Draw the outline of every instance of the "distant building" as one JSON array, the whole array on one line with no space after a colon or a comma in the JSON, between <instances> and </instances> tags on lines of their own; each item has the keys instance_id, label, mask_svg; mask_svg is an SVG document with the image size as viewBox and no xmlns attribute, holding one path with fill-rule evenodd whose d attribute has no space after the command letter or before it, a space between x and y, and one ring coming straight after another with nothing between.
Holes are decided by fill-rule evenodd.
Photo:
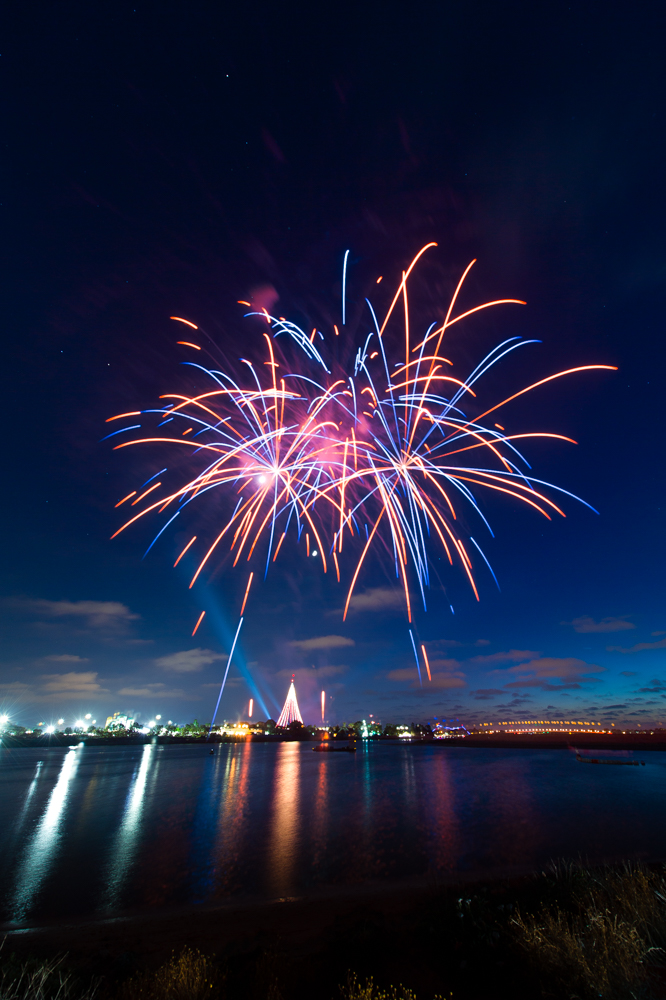
<instances>
[{"instance_id":1,"label":"distant building","mask_svg":"<svg viewBox=\"0 0 666 1000\"><path fill-rule=\"evenodd\" d=\"M116 729L130 729L132 726L135 720L130 718L126 715L117 712L106 719L105 729L113 730Z\"/></svg>"}]
</instances>

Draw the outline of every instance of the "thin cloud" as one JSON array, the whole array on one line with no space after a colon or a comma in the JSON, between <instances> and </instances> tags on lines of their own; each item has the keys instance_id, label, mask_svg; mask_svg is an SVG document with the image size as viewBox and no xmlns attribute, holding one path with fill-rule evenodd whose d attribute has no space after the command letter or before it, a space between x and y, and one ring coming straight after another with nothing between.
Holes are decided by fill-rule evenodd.
<instances>
[{"instance_id":1,"label":"thin cloud","mask_svg":"<svg viewBox=\"0 0 666 1000\"><path fill-rule=\"evenodd\" d=\"M425 671L422 671L421 682L424 687L435 689L444 689L465 687L466 683L463 675L459 673L442 673L432 672L432 681L426 680ZM411 682L411 687L421 687L416 666L407 668L401 668L389 671L386 675L387 679L391 681L402 682L406 681Z\"/></svg>"},{"instance_id":2,"label":"thin cloud","mask_svg":"<svg viewBox=\"0 0 666 1000\"><path fill-rule=\"evenodd\" d=\"M424 687L435 689L447 689L458 688L466 686L466 682L463 676L451 674L437 673L433 673L431 682L423 679Z\"/></svg>"},{"instance_id":3,"label":"thin cloud","mask_svg":"<svg viewBox=\"0 0 666 1000\"><path fill-rule=\"evenodd\" d=\"M574 658L543 657L509 668L507 673L523 675L506 684L504 688L538 688L549 691L563 691L567 689L579 689L585 683L600 683L599 679L587 675L604 671L603 667Z\"/></svg>"},{"instance_id":4,"label":"thin cloud","mask_svg":"<svg viewBox=\"0 0 666 1000\"><path fill-rule=\"evenodd\" d=\"M666 648L666 638L665 638L652 643L643 642L627 648L626 647L610 646L606 647L607 651L628 654L636 653L648 650L662 649Z\"/></svg>"},{"instance_id":5,"label":"thin cloud","mask_svg":"<svg viewBox=\"0 0 666 1000\"><path fill-rule=\"evenodd\" d=\"M382 611L401 606L404 601L404 592L395 588L377 587L379 588L370 588L362 593L353 595L349 606L351 611Z\"/></svg>"},{"instance_id":6,"label":"thin cloud","mask_svg":"<svg viewBox=\"0 0 666 1000\"><path fill-rule=\"evenodd\" d=\"M41 680L45 682L42 686L42 691L50 695L61 696L84 695L96 695L105 691L97 681L98 673L91 671L87 672L70 672L62 674L50 674L42 675Z\"/></svg>"},{"instance_id":7,"label":"thin cloud","mask_svg":"<svg viewBox=\"0 0 666 1000\"><path fill-rule=\"evenodd\" d=\"M131 611L127 606L119 602L86 600L78 601L54 601L43 599L11 599L8 603L13 608L24 613L50 619L61 619L66 618L83 619L89 628L98 629L115 629L141 617Z\"/></svg>"},{"instance_id":8,"label":"thin cloud","mask_svg":"<svg viewBox=\"0 0 666 1000\"><path fill-rule=\"evenodd\" d=\"M387 679L393 681L410 681L417 677L418 679L418 673L415 666L413 667L396 669L389 671L386 675Z\"/></svg>"},{"instance_id":9,"label":"thin cloud","mask_svg":"<svg viewBox=\"0 0 666 1000\"><path fill-rule=\"evenodd\" d=\"M505 663L519 663L523 661L536 660L540 655L539 651L527 650L519 650L513 649L508 651L493 653L495 654L479 655L471 658L466 662L476 665L491 665Z\"/></svg>"},{"instance_id":10,"label":"thin cloud","mask_svg":"<svg viewBox=\"0 0 666 1000\"><path fill-rule=\"evenodd\" d=\"M636 672L634 671L624 671L620 672L620 675L626 677L632 677L636 676Z\"/></svg>"},{"instance_id":11,"label":"thin cloud","mask_svg":"<svg viewBox=\"0 0 666 1000\"><path fill-rule=\"evenodd\" d=\"M533 701L532 696L526 695L515 695L510 702L506 702L502 704L498 704L495 708L511 711L520 710L521 706Z\"/></svg>"},{"instance_id":12,"label":"thin cloud","mask_svg":"<svg viewBox=\"0 0 666 1000\"><path fill-rule=\"evenodd\" d=\"M163 683L152 683L137 687L125 687L116 692L119 696L140 698L147 697L172 698L189 698L181 689L167 689Z\"/></svg>"},{"instance_id":13,"label":"thin cloud","mask_svg":"<svg viewBox=\"0 0 666 1000\"><path fill-rule=\"evenodd\" d=\"M318 678L323 678L337 676L346 673L350 668L346 665L330 665L319 668L314 672Z\"/></svg>"},{"instance_id":14,"label":"thin cloud","mask_svg":"<svg viewBox=\"0 0 666 1000\"><path fill-rule=\"evenodd\" d=\"M354 646L355 642L350 638L337 635L327 635L304 640L297 640L290 642L291 646L303 652L348 647Z\"/></svg>"},{"instance_id":15,"label":"thin cloud","mask_svg":"<svg viewBox=\"0 0 666 1000\"><path fill-rule=\"evenodd\" d=\"M13 681L15 682L0 683L0 692L6 694L25 695L31 691L31 686L23 682Z\"/></svg>"},{"instance_id":16,"label":"thin cloud","mask_svg":"<svg viewBox=\"0 0 666 1000\"><path fill-rule=\"evenodd\" d=\"M329 665L317 668L300 668L294 671L288 668L278 671L275 676L281 678L290 678L293 674L297 683L314 679L319 679L337 676L346 673L350 668L346 665Z\"/></svg>"},{"instance_id":17,"label":"thin cloud","mask_svg":"<svg viewBox=\"0 0 666 1000\"><path fill-rule=\"evenodd\" d=\"M575 619L571 622L563 622L560 624L571 625L577 633L606 633L634 629L636 628L635 624L626 620L627 616L617 617L607 617L602 619L598 622L588 616L582 616Z\"/></svg>"},{"instance_id":18,"label":"thin cloud","mask_svg":"<svg viewBox=\"0 0 666 1000\"><path fill-rule=\"evenodd\" d=\"M649 686L637 689L642 693L660 693L666 690L666 683L659 679L654 679L649 682Z\"/></svg>"},{"instance_id":19,"label":"thin cloud","mask_svg":"<svg viewBox=\"0 0 666 1000\"><path fill-rule=\"evenodd\" d=\"M505 691L498 689L478 689L469 693L476 700L490 700L496 697L504 695Z\"/></svg>"},{"instance_id":20,"label":"thin cloud","mask_svg":"<svg viewBox=\"0 0 666 1000\"><path fill-rule=\"evenodd\" d=\"M43 658L46 661L60 663L78 663L80 664L89 662L89 658L68 654L59 654L55 655L50 655Z\"/></svg>"},{"instance_id":21,"label":"thin cloud","mask_svg":"<svg viewBox=\"0 0 666 1000\"><path fill-rule=\"evenodd\" d=\"M218 653L208 649L204 649L198 648L182 651L156 658L154 662L157 667L175 673L192 673L200 671L215 661L227 661L227 655Z\"/></svg>"}]
</instances>

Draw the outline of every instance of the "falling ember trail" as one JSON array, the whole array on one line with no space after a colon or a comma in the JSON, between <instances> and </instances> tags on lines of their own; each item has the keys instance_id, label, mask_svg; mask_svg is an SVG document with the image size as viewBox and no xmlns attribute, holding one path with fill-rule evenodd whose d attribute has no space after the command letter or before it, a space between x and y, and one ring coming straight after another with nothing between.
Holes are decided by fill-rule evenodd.
<instances>
[{"instance_id":1,"label":"falling ember trail","mask_svg":"<svg viewBox=\"0 0 666 1000\"><path fill-rule=\"evenodd\" d=\"M253 714L253 706L254 700L251 698L249 701L248 717L251 719Z\"/></svg>"},{"instance_id":2,"label":"falling ember trail","mask_svg":"<svg viewBox=\"0 0 666 1000\"><path fill-rule=\"evenodd\" d=\"M321 720L323 725L325 721L325 691L321 691Z\"/></svg>"},{"instance_id":3,"label":"falling ember trail","mask_svg":"<svg viewBox=\"0 0 666 1000\"><path fill-rule=\"evenodd\" d=\"M191 322L181 317L171 316L170 319L174 321L177 321L186 325L187 325L193 329L198 330L198 326Z\"/></svg>"},{"instance_id":4,"label":"falling ember trail","mask_svg":"<svg viewBox=\"0 0 666 1000\"><path fill-rule=\"evenodd\" d=\"M180 554L177 558L174 564L174 569L186 553L197 538L196 534L187 544Z\"/></svg>"},{"instance_id":5,"label":"falling ember trail","mask_svg":"<svg viewBox=\"0 0 666 1000\"><path fill-rule=\"evenodd\" d=\"M192 633L192 637L195 635L204 617L206 612L202 611L195 625L194 629Z\"/></svg>"},{"instance_id":6,"label":"falling ember trail","mask_svg":"<svg viewBox=\"0 0 666 1000\"><path fill-rule=\"evenodd\" d=\"M426 649L424 644L422 644L421 647L426 668L428 679L430 681L432 681L431 671L427 654Z\"/></svg>"},{"instance_id":7,"label":"falling ember trail","mask_svg":"<svg viewBox=\"0 0 666 1000\"><path fill-rule=\"evenodd\" d=\"M240 613L241 618L244 612L250 589L253 577L253 572L251 572L248 581L243 601Z\"/></svg>"}]
</instances>

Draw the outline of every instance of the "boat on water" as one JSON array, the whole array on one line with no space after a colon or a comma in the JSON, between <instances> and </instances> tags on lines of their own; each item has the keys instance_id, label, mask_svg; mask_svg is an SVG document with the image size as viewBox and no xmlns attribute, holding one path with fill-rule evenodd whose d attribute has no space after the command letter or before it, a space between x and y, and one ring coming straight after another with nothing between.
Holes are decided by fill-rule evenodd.
<instances>
[{"instance_id":1,"label":"boat on water","mask_svg":"<svg viewBox=\"0 0 666 1000\"><path fill-rule=\"evenodd\" d=\"M356 752L356 745L335 746L327 743L324 743L312 748L314 752Z\"/></svg>"},{"instance_id":2,"label":"boat on water","mask_svg":"<svg viewBox=\"0 0 666 1000\"><path fill-rule=\"evenodd\" d=\"M626 760L614 758L609 759L585 757L577 752L576 755L576 760L584 763L625 766L645 766L645 761L631 760Z\"/></svg>"}]
</instances>

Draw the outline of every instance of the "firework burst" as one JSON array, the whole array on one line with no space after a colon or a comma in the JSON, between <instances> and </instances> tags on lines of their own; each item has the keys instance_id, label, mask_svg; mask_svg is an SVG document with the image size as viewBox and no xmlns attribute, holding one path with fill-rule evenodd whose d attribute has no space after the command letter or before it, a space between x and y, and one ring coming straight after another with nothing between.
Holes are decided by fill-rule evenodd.
<instances>
[{"instance_id":1,"label":"firework burst","mask_svg":"<svg viewBox=\"0 0 666 1000\"><path fill-rule=\"evenodd\" d=\"M565 515L550 493L573 494L535 478L516 443L527 438L549 438L576 443L561 434L536 431L509 434L494 420L503 406L546 383L577 372L613 368L607 365L587 365L556 372L485 408L479 404L477 382L502 358L533 341L512 337L499 344L462 378L441 351L447 330L478 311L506 304L525 304L517 299L493 300L463 311L456 310L461 290L474 261L465 270L447 306L425 332L412 336L407 282L418 261L434 243L422 248L405 271L381 323L368 300L368 330L349 370L338 370L327 359L325 334L316 328L309 334L288 319L249 309L264 324L265 360L260 365L243 358L235 374L192 362L211 382L205 393L164 395L159 408L116 415L109 422L136 417L156 421L155 433L116 443L115 448L152 445L188 448L201 466L195 476L174 490L157 494L163 483L150 481L115 505L143 506L113 534L112 538L149 515L164 514L167 518L149 548L188 505L223 489L228 514L220 518L219 529L199 553L190 588L227 544L235 567L242 560L250 562L260 546L265 572L277 558L290 529L305 540L306 554L320 554L324 573L332 566L341 583L341 555L346 535L355 552L344 609L345 618L370 550L379 543L390 553L404 591L408 619L412 622L412 597L415 587L425 608L432 545L441 546L450 565L459 564L478 601L474 562L491 567L476 539L461 530L460 505L469 507L492 534L477 497L481 491L500 492L550 518ZM283 351L276 360L276 346L286 337L296 345L300 364L290 370ZM400 359L391 356L391 345L400 325ZM342 325L344 334L347 254L344 256ZM255 571L251 571L244 596L241 621ZM198 539L194 535L177 558L175 566ZM189 340L177 342L199 352L202 346ZM132 423L107 437L139 428ZM192 321L171 317L197 331ZM419 657L411 636L420 676Z\"/></svg>"}]
</instances>

